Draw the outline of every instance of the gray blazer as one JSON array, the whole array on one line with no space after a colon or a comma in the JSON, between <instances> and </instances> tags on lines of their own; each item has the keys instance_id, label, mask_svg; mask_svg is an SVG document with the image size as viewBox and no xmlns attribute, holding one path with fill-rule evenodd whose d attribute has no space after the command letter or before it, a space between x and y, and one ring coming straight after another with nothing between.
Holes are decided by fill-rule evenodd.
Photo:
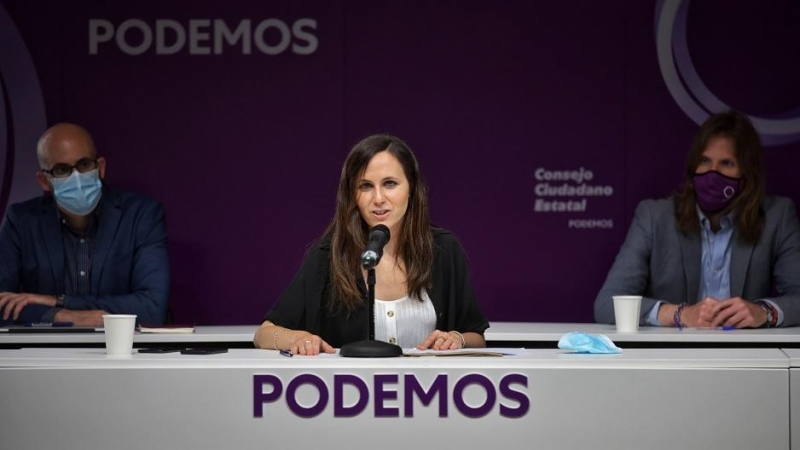
<instances>
[{"instance_id":1,"label":"gray blazer","mask_svg":"<svg viewBox=\"0 0 800 450\"><path fill-rule=\"evenodd\" d=\"M615 322L612 295L642 295L641 322L657 300L676 304L684 302L691 304L698 302L701 265L701 238L699 234L685 235L676 228L674 204L672 198L660 200L645 200L640 203L625 241L594 303L595 321L611 324ZM738 240L738 231L734 227L730 266L730 295L751 301L769 299L775 302L784 312L783 326L800 325L800 227L793 202L784 197L767 197L762 204L765 214L765 228L756 245L742 245Z\"/></svg>"}]
</instances>

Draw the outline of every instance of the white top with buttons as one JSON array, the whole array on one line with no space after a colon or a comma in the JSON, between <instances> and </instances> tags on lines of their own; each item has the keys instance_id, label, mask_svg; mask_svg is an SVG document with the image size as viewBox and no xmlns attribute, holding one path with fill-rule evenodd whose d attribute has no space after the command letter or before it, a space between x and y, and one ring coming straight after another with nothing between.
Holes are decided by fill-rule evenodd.
<instances>
[{"instance_id":1,"label":"white top with buttons","mask_svg":"<svg viewBox=\"0 0 800 450\"><path fill-rule=\"evenodd\" d=\"M392 301L375 300L375 339L396 344L403 348L410 348L415 347L425 339L435 329L436 319L436 313L427 292L423 291L422 302L412 297L408 296Z\"/></svg>"}]
</instances>

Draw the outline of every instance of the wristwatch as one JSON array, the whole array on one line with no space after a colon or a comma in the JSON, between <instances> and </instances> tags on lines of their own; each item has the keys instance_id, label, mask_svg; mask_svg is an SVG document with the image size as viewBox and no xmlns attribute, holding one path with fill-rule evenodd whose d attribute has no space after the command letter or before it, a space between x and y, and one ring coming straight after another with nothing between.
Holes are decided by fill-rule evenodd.
<instances>
[{"instance_id":1,"label":"wristwatch","mask_svg":"<svg viewBox=\"0 0 800 450\"><path fill-rule=\"evenodd\" d=\"M56 301L55 307L64 307L65 295L61 294L62 295L54 295L54 297Z\"/></svg>"},{"instance_id":2,"label":"wristwatch","mask_svg":"<svg viewBox=\"0 0 800 450\"><path fill-rule=\"evenodd\" d=\"M775 326L775 319L771 305L770 305L765 302L758 302L764 311L766 315L766 322L761 327L770 327L770 328Z\"/></svg>"}]
</instances>

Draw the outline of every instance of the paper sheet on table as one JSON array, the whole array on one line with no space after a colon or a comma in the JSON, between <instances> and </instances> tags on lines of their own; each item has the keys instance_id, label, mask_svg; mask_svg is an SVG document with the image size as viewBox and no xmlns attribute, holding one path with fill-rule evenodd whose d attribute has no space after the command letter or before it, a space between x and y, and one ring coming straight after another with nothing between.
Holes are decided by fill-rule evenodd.
<instances>
[{"instance_id":1,"label":"paper sheet on table","mask_svg":"<svg viewBox=\"0 0 800 450\"><path fill-rule=\"evenodd\" d=\"M525 353L526 349L496 348L470 348L451 350L434 350L430 349L424 350L419 350L414 348L403 349L403 356L416 357L430 356L441 357L467 356L476 357L492 357L513 356Z\"/></svg>"}]
</instances>

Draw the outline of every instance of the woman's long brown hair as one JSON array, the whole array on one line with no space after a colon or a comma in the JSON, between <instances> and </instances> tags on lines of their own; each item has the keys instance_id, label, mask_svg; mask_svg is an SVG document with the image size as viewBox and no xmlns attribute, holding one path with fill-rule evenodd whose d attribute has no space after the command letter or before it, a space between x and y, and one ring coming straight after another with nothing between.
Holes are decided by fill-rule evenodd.
<instances>
[{"instance_id":1,"label":"woman's long brown hair","mask_svg":"<svg viewBox=\"0 0 800 450\"><path fill-rule=\"evenodd\" d=\"M372 135L357 143L350 152L342 168L337 195L336 211L324 235L331 240L330 274L332 293L329 306L332 311L343 310L351 313L366 301L358 288L357 279L361 276L360 255L367 243L368 226L361 216L356 202L357 184L373 157L379 152L386 151L393 155L400 162L409 183L409 203L401 224L399 236L392 236L391 240L397 239L397 256L405 265L408 293L417 298L421 298L422 290L431 288L433 253L433 240L428 209L428 189L423 179L416 159L408 146L399 138L389 135Z\"/></svg>"}]
</instances>

